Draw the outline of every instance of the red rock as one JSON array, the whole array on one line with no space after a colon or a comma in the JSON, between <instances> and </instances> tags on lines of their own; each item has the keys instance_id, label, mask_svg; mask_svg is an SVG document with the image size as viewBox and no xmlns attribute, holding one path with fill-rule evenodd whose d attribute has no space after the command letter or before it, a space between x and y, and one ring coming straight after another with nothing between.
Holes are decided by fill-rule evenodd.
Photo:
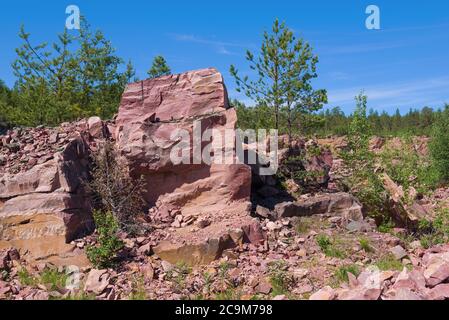
<instances>
[{"instance_id":1,"label":"red rock","mask_svg":"<svg viewBox=\"0 0 449 320\"><path fill-rule=\"evenodd\" d=\"M449 299L449 284L440 284L431 289L429 293L429 298L433 300L445 300Z\"/></svg>"},{"instance_id":2,"label":"red rock","mask_svg":"<svg viewBox=\"0 0 449 320\"><path fill-rule=\"evenodd\" d=\"M411 290L418 291L425 289L426 285L426 280L421 272L417 270L408 271L405 267L404 269L398 276L393 286L393 288L406 288Z\"/></svg>"},{"instance_id":3,"label":"red rock","mask_svg":"<svg viewBox=\"0 0 449 320\"><path fill-rule=\"evenodd\" d=\"M298 216L310 216L316 214L330 214L343 217L344 220L354 220L358 221L363 219L362 208L357 199L351 195L346 193L337 193L333 194L324 194L315 196L308 199L295 202L285 202L275 205L275 212L278 218L282 218Z\"/></svg>"},{"instance_id":4,"label":"red rock","mask_svg":"<svg viewBox=\"0 0 449 320\"><path fill-rule=\"evenodd\" d=\"M259 284L255 287L256 292L267 295L268 294L271 292L272 288L271 284L267 281L264 279L259 282Z\"/></svg>"},{"instance_id":5,"label":"red rock","mask_svg":"<svg viewBox=\"0 0 449 320\"><path fill-rule=\"evenodd\" d=\"M93 137L98 139L104 137L104 125L102 120L98 117L92 117L88 119L88 126L89 134Z\"/></svg>"},{"instance_id":6,"label":"red rock","mask_svg":"<svg viewBox=\"0 0 449 320\"><path fill-rule=\"evenodd\" d=\"M413 300L421 300L425 299L419 294L415 292L408 288L399 288L395 289L390 289L383 297L384 300L408 300L406 301Z\"/></svg>"},{"instance_id":7,"label":"red rock","mask_svg":"<svg viewBox=\"0 0 449 320\"><path fill-rule=\"evenodd\" d=\"M336 293L334 289L329 286L327 286L312 294L309 299L310 300L334 300L336 297Z\"/></svg>"},{"instance_id":8,"label":"red rock","mask_svg":"<svg viewBox=\"0 0 449 320\"><path fill-rule=\"evenodd\" d=\"M365 301L366 300L372 301L379 300L381 294L381 290L379 289L367 288L360 287L362 288L354 288L345 290L341 290L338 294L338 300L356 300L360 301L361 300Z\"/></svg>"},{"instance_id":9,"label":"red rock","mask_svg":"<svg viewBox=\"0 0 449 320\"><path fill-rule=\"evenodd\" d=\"M429 287L433 287L445 281L445 280L449 279L449 262L443 260L439 260L434 262L427 266L425 270L424 271L424 276Z\"/></svg>"},{"instance_id":10,"label":"red rock","mask_svg":"<svg viewBox=\"0 0 449 320\"><path fill-rule=\"evenodd\" d=\"M394 259L400 260L407 256L408 254L402 246L398 245L390 249L390 251L393 255L396 258Z\"/></svg>"},{"instance_id":11,"label":"red rock","mask_svg":"<svg viewBox=\"0 0 449 320\"><path fill-rule=\"evenodd\" d=\"M65 256L74 248L66 243L92 230L93 226L88 198L82 194L81 179L87 177L88 149L87 143L78 132L73 132L71 141L60 146L60 150L51 155L52 160L17 173L8 172L0 176L0 227L3 231L0 241L0 249L13 246L19 249L30 252L26 259L35 259L47 257ZM45 151L43 157L47 157Z\"/></svg>"},{"instance_id":12,"label":"red rock","mask_svg":"<svg viewBox=\"0 0 449 320\"><path fill-rule=\"evenodd\" d=\"M89 293L93 293L97 295L100 295L106 288L109 285L110 277L107 270L102 270L92 269L87 276L84 288L85 291Z\"/></svg>"}]
</instances>

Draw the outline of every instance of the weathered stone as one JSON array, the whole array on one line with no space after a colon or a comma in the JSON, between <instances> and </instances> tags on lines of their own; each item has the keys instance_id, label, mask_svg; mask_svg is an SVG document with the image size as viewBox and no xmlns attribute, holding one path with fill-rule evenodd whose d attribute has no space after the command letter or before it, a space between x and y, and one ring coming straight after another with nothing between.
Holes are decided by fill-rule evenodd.
<instances>
[{"instance_id":1,"label":"weathered stone","mask_svg":"<svg viewBox=\"0 0 449 320\"><path fill-rule=\"evenodd\" d=\"M386 300L397 300L406 301L423 300L423 297L419 294L415 292L408 288L399 288L395 289L391 289L384 294L383 299Z\"/></svg>"},{"instance_id":2,"label":"weathered stone","mask_svg":"<svg viewBox=\"0 0 449 320\"><path fill-rule=\"evenodd\" d=\"M84 288L85 291L99 295L104 291L109 284L110 278L110 276L107 270L102 270L92 269L88 274Z\"/></svg>"},{"instance_id":3,"label":"weathered stone","mask_svg":"<svg viewBox=\"0 0 449 320\"><path fill-rule=\"evenodd\" d=\"M21 171L16 174L8 172L0 177L0 248L13 247L29 253L24 257L28 260L50 258L55 261L66 258L73 261L88 261L80 256L80 260L72 254L73 246L67 244L72 240L93 230L89 199L84 195L81 187L82 179L87 178L88 150L87 143L80 134L75 132L72 140L62 144L60 150L51 155L51 160L35 166L27 171Z\"/></svg>"},{"instance_id":4,"label":"weathered stone","mask_svg":"<svg viewBox=\"0 0 449 320\"><path fill-rule=\"evenodd\" d=\"M117 129L115 133L119 148L127 158L134 173L147 179L150 186L145 197L149 203L154 203L158 200L164 203L170 203L182 208L183 214L195 213L199 211L215 213L217 204L228 204L234 201L249 200L251 181L251 171L248 165L241 164L216 164L208 165L204 163L195 165L187 164L174 165L170 158L172 148L178 145L178 138L171 135L176 129L184 129L191 133L195 124L201 126L202 133L205 129L214 129L221 132L226 129L236 129L236 111L229 106L226 91L221 74L214 69L205 69L172 76L162 77L130 84L124 92L116 122ZM193 162L193 148L184 150L189 153Z\"/></svg>"},{"instance_id":5,"label":"weathered stone","mask_svg":"<svg viewBox=\"0 0 449 320\"><path fill-rule=\"evenodd\" d=\"M431 289L429 293L429 298L433 300L445 300L449 299L449 284L440 284Z\"/></svg>"},{"instance_id":6,"label":"weathered stone","mask_svg":"<svg viewBox=\"0 0 449 320\"><path fill-rule=\"evenodd\" d=\"M312 294L309 299L310 300L334 300L336 297L336 293L334 289L329 286L327 286Z\"/></svg>"},{"instance_id":7,"label":"weathered stone","mask_svg":"<svg viewBox=\"0 0 449 320\"><path fill-rule=\"evenodd\" d=\"M449 278L449 262L448 262L444 260L440 260L432 263L428 265L426 269L424 271L424 276L428 285L431 287L433 287L443 282Z\"/></svg>"},{"instance_id":8,"label":"weathered stone","mask_svg":"<svg viewBox=\"0 0 449 320\"><path fill-rule=\"evenodd\" d=\"M342 216L344 220L353 220L358 221L363 219L362 211L362 207L355 197L346 193L337 193L333 194L328 194L318 195L303 201L291 202L286 202L275 205L275 212L278 218L292 217L297 216L310 216L316 214L330 214L338 216Z\"/></svg>"},{"instance_id":9,"label":"weathered stone","mask_svg":"<svg viewBox=\"0 0 449 320\"><path fill-rule=\"evenodd\" d=\"M88 127L89 133L92 137L97 138L103 138L104 136L104 126L103 122L100 117L92 117L88 119Z\"/></svg>"},{"instance_id":10,"label":"weathered stone","mask_svg":"<svg viewBox=\"0 0 449 320\"><path fill-rule=\"evenodd\" d=\"M264 218L268 218L272 215L271 214L270 210L266 208L259 205L257 205L256 210L256 214L261 217Z\"/></svg>"},{"instance_id":11,"label":"weathered stone","mask_svg":"<svg viewBox=\"0 0 449 320\"><path fill-rule=\"evenodd\" d=\"M404 248L402 246L398 245L390 249L391 254L392 253L395 258L395 259L400 260L406 257L408 254Z\"/></svg>"},{"instance_id":12,"label":"weathered stone","mask_svg":"<svg viewBox=\"0 0 449 320\"><path fill-rule=\"evenodd\" d=\"M255 287L256 292L267 295L268 294L272 291L272 286L266 279L262 279L259 283L256 288Z\"/></svg>"}]
</instances>

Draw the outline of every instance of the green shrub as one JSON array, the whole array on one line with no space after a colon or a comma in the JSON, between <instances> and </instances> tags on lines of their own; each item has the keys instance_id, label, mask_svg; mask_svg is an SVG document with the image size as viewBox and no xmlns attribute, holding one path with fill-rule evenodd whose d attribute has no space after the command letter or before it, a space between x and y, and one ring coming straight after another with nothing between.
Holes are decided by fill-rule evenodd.
<instances>
[{"instance_id":1,"label":"green shrub","mask_svg":"<svg viewBox=\"0 0 449 320\"><path fill-rule=\"evenodd\" d=\"M403 270L403 266L401 262L402 261L397 260L392 254L387 254L382 257L377 261L375 265L382 271L396 270L399 271Z\"/></svg>"},{"instance_id":2,"label":"green shrub","mask_svg":"<svg viewBox=\"0 0 449 320\"><path fill-rule=\"evenodd\" d=\"M97 246L87 246L87 255L92 264L96 267L101 268L108 268L115 265L117 253L123 248L124 244L122 240L118 237L119 227L119 223L113 214L109 212L104 213L100 211L94 211L93 215L95 220L97 236Z\"/></svg>"},{"instance_id":3,"label":"green shrub","mask_svg":"<svg viewBox=\"0 0 449 320\"><path fill-rule=\"evenodd\" d=\"M39 280L31 274L29 272L26 268L21 268L18 272L18 277L21 284L25 286L36 286L39 282Z\"/></svg>"},{"instance_id":4,"label":"green shrub","mask_svg":"<svg viewBox=\"0 0 449 320\"><path fill-rule=\"evenodd\" d=\"M429 147L431 157L432 161L432 165L436 171L438 180L445 183L449 182L449 114L449 105L446 105L445 109L438 118L433 128L431 140Z\"/></svg>"},{"instance_id":5,"label":"green shrub","mask_svg":"<svg viewBox=\"0 0 449 320\"><path fill-rule=\"evenodd\" d=\"M338 268L335 272L334 276L338 282L348 282L349 280L348 273L352 273L356 278L360 273L359 267L356 265L345 265L347 266L342 266Z\"/></svg>"},{"instance_id":6,"label":"green shrub","mask_svg":"<svg viewBox=\"0 0 449 320\"><path fill-rule=\"evenodd\" d=\"M137 217L143 210L144 202L142 194L145 190L144 182L142 178L136 180L132 178L125 158L121 155L112 141L106 140L97 152L92 154L92 158L94 165L91 173L92 179L86 183L86 187L91 194L96 208L109 212L114 215L120 229L132 234L139 233L142 229L142 223L137 222Z\"/></svg>"},{"instance_id":7,"label":"green shrub","mask_svg":"<svg viewBox=\"0 0 449 320\"><path fill-rule=\"evenodd\" d=\"M61 289L65 287L68 276L65 272L59 272L57 271L59 270L46 268L40 275L40 282L43 284L48 286L50 290L56 290Z\"/></svg>"},{"instance_id":8,"label":"green shrub","mask_svg":"<svg viewBox=\"0 0 449 320\"><path fill-rule=\"evenodd\" d=\"M176 285L176 289L181 290L184 286L185 281L187 277L191 272L192 270L188 265L182 262L178 262L173 268L168 271L166 275L166 279L173 282Z\"/></svg>"},{"instance_id":9,"label":"green shrub","mask_svg":"<svg viewBox=\"0 0 449 320\"><path fill-rule=\"evenodd\" d=\"M421 244L424 248L428 248L438 244L443 244L449 242L449 209L440 209L433 221L425 220L420 221L418 228L418 231L420 235L420 240Z\"/></svg>"},{"instance_id":10,"label":"green shrub","mask_svg":"<svg viewBox=\"0 0 449 320\"><path fill-rule=\"evenodd\" d=\"M330 257L343 258L345 257L344 253L336 247L335 243L327 236L322 234L318 235L316 239L317 243L325 255Z\"/></svg>"},{"instance_id":11,"label":"green shrub","mask_svg":"<svg viewBox=\"0 0 449 320\"><path fill-rule=\"evenodd\" d=\"M371 245L369 239L365 238L360 238L359 241L360 246L366 253L370 253L374 251L374 249Z\"/></svg>"},{"instance_id":12,"label":"green shrub","mask_svg":"<svg viewBox=\"0 0 449 320\"><path fill-rule=\"evenodd\" d=\"M382 182L375 169L376 168L375 157L369 148L369 143L371 135L371 127L368 120L366 112L367 108L367 97L362 92L356 98L356 108L352 116L348 137L348 150L342 152L341 156L344 161L345 165L351 172L350 176L346 179L345 183L349 188L351 192L357 196L364 206L364 210L371 216L380 221L386 215L385 211L386 195Z\"/></svg>"}]
</instances>

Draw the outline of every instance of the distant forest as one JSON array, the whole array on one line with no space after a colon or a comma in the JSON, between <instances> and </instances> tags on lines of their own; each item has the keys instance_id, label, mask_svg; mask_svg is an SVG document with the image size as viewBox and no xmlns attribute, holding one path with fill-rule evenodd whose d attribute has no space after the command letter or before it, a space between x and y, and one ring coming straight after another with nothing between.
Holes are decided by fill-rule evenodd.
<instances>
[{"instance_id":1,"label":"distant forest","mask_svg":"<svg viewBox=\"0 0 449 320\"><path fill-rule=\"evenodd\" d=\"M433 126L437 119L444 117L443 110L449 108L449 104L440 109L436 110L429 107L425 107L421 109L411 109L405 114L401 114L398 109L393 115L386 112L381 112L371 109L368 112L367 117L373 134L378 136L431 135ZM347 135L353 116L352 114L346 115L339 106L334 108L325 110L312 114L307 114L302 116L294 127L297 134L315 135L318 136ZM253 128L271 128L274 120L271 114L269 108L261 106L248 107L235 99L232 103L236 108L238 113L239 125L242 129ZM285 123L281 113L281 118L279 130L281 135L286 133Z\"/></svg>"}]
</instances>

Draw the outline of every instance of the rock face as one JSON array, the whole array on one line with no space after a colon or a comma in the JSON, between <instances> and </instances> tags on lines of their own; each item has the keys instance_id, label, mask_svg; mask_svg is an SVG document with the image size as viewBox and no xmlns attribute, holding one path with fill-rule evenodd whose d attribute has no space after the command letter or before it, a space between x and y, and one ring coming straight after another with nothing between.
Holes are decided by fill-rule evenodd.
<instances>
[{"instance_id":1,"label":"rock face","mask_svg":"<svg viewBox=\"0 0 449 320\"><path fill-rule=\"evenodd\" d=\"M117 128L115 134L120 148L129 161L134 174L144 176L148 183L146 199L150 204L155 204L157 200L180 207L186 207L200 197L205 207L218 203L227 204L233 200L249 200L250 190L250 168L245 165L206 165L202 160L200 164L185 164L174 165L170 158L170 152L179 142L179 138L170 136L178 129L184 129L192 135L195 120L201 127L201 132L207 129L223 130L236 128L236 111L229 106L226 91L221 74L214 69L207 69L143 81L129 85L124 93L116 123ZM188 146L187 150L193 163L193 146Z\"/></svg>"},{"instance_id":2,"label":"rock face","mask_svg":"<svg viewBox=\"0 0 449 320\"><path fill-rule=\"evenodd\" d=\"M153 220L172 223L176 230L170 234L169 241L170 245L162 245L154 250L161 256L165 255L170 262L178 258L184 260L194 251L198 253L193 261L201 263L218 254L222 247L220 239L229 234L228 229L246 227L254 223L249 214L249 203L251 188L251 170L249 166L237 163L235 153L232 157L233 164L208 164L203 161L194 162L198 159L193 146L193 134L196 129L202 134L206 129L212 129L224 135L225 129L235 129L237 119L235 110L229 106L226 89L221 74L214 69L205 69L129 84L124 93L116 121L115 137L122 154L127 158L132 174L138 177L143 177L146 183L145 199L150 206L155 206L155 210L149 212ZM172 151L179 143L179 137L173 135L179 129L189 134L190 145L183 147L188 159L187 163L174 164L170 156ZM209 221L197 232L191 221ZM214 155L223 149L212 148ZM201 149L211 142L200 143Z\"/></svg>"},{"instance_id":3,"label":"rock face","mask_svg":"<svg viewBox=\"0 0 449 320\"><path fill-rule=\"evenodd\" d=\"M363 220L362 207L356 198L349 194L345 193L337 193L333 194L324 194L315 196L308 199L292 202L285 202L275 205L275 213L278 218L282 218L298 216L310 216L316 214L331 214L342 217L345 221L359 221Z\"/></svg>"},{"instance_id":4,"label":"rock face","mask_svg":"<svg viewBox=\"0 0 449 320\"><path fill-rule=\"evenodd\" d=\"M12 246L28 253L27 258L32 259L41 259L59 255L67 257L72 255L73 247L67 243L93 229L89 203L82 190L82 179L87 178L88 154L88 137L82 133L87 123L82 122L74 124L66 124L54 129L40 128L24 130L20 129L15 129L2 138L3 144L1 151L7 155L7 160L0 168L0 248ZM11 143L17 145L15 149L7 148Z\"/></svg>"}]
</instances>

